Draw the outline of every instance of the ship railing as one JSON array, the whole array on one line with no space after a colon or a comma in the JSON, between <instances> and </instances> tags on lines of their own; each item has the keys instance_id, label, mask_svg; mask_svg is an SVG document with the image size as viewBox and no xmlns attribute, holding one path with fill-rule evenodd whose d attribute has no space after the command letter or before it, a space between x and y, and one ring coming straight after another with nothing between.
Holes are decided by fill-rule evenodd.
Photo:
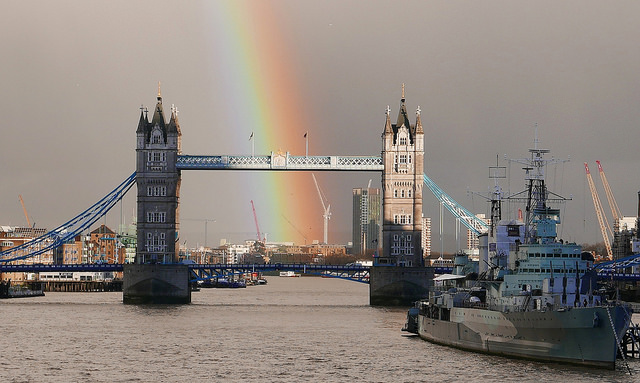
<instances>
[{"instance_id":1,"label":"ship railing","mask_svg":"<svg viewBox=\"0 0 640 383\"><path fill-rule=\"evenodd\" d=\"M488 309L489 305L487 303L483 303L461 302L462 303L458 303L454 304L454 307L470 308L477 309Z\"/></svg>"}]
</instances>

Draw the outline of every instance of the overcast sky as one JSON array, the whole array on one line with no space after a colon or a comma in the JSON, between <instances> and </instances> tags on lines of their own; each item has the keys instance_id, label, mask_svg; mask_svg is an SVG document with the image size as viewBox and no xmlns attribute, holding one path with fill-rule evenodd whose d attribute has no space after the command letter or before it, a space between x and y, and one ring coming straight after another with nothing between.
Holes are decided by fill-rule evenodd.
<instances>
[{"instance_id":1,"label":"overcast sky","mask_svg":"<svg viewBox=\"0 0 640 383\"><path fill-rule=\"evenodd\" d=\"M487 167L495 165L496 157L522 158L533 144L536 123L540 146L551 150L554 158L571 159L548 171L551 188L574 200L568 203L561 232L563 239L591 243L602 240L582 163L590 164L606 211L610 215L594 160L600 159L623 215L635 215L640 187L638 133L640 122L640 1L294 1L266 1L278 28L283 59L292 70L306 119L314 133L312 144L315 154L379 155L386 105L397 113L402 83L406 84L407 108L421 107L425 136L425 172L452 197L473 212L487 212L486 203L467 191L486 193L490 186ZM229 90L218 86L221 44L235 42L235 36L219 36L216 24L229 15L244 18L239 2L155 1L5 1L0 18L0 115L2 119L0 215L1 225L26 225L18 195L22 195L31 218L40 227L54 228L97 201L135 170L135 135L141 104L152 107L160 80L166 109L172 104L179 106L184 154L236 154L229 150L248 146L245 135L232 135L234 112L225 101ZM247 211L247 201L234 200L234 189L250 178L251 174L200 172L183 175L182 218L217 217L207 231L210 246L223 237L238 240L251 237L254 219ZM379 174L320 174L319 181L332 204L331 243L351 240L351 188L380 184ZM434 219L433 247L439 249L438 202L425 188L424 213ZM204 240L202 222L184 220L181 235L192 247ZM453 218L446 214L444 225L446 234L445 251L455 251ZM313 227L314 239L321 239L321 208L301 226ZM503 185L515 192L524 188L517 166L511 164L511 181ZM125 222L130 222L136 197L131 192L122 206ZM268 22L236 33L250 35L270 34ZM214 211L204 211L201 201L213 198L226 201ZM106 220L114 227L120 220L120 209ZM304 202L319 205L317 195Z\"/></svg>"}]
</instances>

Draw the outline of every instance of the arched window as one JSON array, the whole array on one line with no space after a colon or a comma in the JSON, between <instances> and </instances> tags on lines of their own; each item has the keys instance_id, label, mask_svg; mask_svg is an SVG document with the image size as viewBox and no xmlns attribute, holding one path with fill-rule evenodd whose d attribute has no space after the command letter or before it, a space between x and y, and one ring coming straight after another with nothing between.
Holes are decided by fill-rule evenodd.
<instances>
[{"instance_id":1,"label":"arched window","mask_svg":"<svg viewBox=\"0 0 640 383\"><path fill-rule=\"evenodd\" d=\"M151 143L154 144L162 144L163 142L163 136L161 131L156 125L156 128L154 128L151 134Z\"/></svg>"}]
</instances>

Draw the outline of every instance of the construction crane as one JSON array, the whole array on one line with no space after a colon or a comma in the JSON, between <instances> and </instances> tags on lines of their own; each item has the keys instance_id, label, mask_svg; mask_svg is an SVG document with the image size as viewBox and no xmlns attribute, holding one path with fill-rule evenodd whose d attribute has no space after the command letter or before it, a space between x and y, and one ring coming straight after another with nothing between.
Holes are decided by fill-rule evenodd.
<instances>
[{"instance_id":1,"label":"construction crane","mask_svg":"<svg viewBox=\"0 0 640 383\"><path fill-rule=\"evenodd\" d=\"M596 161L598 167L601 179L604 187L608 202L612 212L613 222L613 232L615 233L619 231L620 227L620 219L622 218L622 214L617 204L612 191L607 180L600 161Z\"/></svg>"},{"instance_id":2,"label":"construction crane","mask_svg":"<svg viewBox=\"0 0 640 383\"><path fill-rule=\"evenodd\" d=\"M21 195L19 195L19 199L22 206L23 211L27 222L27 225L30 229L31 228L31 224L25 205L23 199Z\"/></svg>"},{"instance_id":3,"label":"construction crane","mask_svg":"<svg viewBox=\"0 0 640 383\"><path fill-rule=\"evenodd\" d=\"M592 196L596 213L602 234L606 249L609 261L613 259L612 249L607 230L611 230L605 216L604 217L602 206L596 189L591 176L587 163L585 162L584 164L587 178Z\"/></svg>"},{"instance_id":4,"label":"construction crane","mask_svg":"<svg viewBox=\"0 0 640 383\"><path fill-rule=\"evenodd\" d=\"M261 235L257 218L257 216L253 200L250 201L252 208L253 214L257 232L257 241L262 243L266 242L266 238L262 238Z\"/></svg>"},{"instance_id":5,"label":"construction crane","mask_svg":"<svg viewBox=\"0 0 640 383\"><path fill-rule=\"evenodd\" d=\"M330 207L332 206L328 202L327 198L321 190L317 182L315 175L312 172L312 176L323 208L324 230L323 241L324 245L328 243L328 222L331 216ZM327 205L325 205L325 200L327 201Z\"/></svg>"}]
</instances>

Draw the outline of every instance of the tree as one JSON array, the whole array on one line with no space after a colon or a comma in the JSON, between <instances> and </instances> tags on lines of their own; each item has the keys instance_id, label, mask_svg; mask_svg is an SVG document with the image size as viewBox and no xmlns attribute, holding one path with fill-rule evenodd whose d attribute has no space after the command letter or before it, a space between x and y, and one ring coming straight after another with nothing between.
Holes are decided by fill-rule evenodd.
<instances>
[{"instance_id":1,"label":"tree","mask_svg":"<svg viewBox=\"0 0 640 383\"><path fill-rule=\"evenodd\" d=\"M605 247L604 241L593 244L582 243L582 251L593 252L597 255L598 255L602 256L607 254L606 245Z\"/></svg>"}]
</instances>

